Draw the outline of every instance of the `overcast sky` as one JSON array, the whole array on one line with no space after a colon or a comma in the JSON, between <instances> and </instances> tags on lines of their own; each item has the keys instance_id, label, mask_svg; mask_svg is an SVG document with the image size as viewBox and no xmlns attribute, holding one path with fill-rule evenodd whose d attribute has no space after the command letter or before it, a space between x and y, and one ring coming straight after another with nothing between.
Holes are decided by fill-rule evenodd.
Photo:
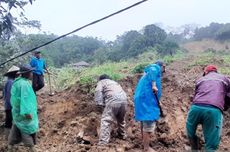
<instances>
[{"instance_id":1,"label":"overcast sky","mask_svg":"<svg viewBox=\"0 0 230 152\"><path fill-rule=\"evenodd\" d=\"M162 23L168 26L180 26L185 24L194 23L201 25L207 25L211 22L225 23L230 22L230 12L229 8L230 4L230 0L148 0L148 1L121 14L101 22L76 33L76 35L97 37L106 40L114 40L117 35L122 35L125 31L134 30L141 30L146 25L156 23ZM116 11L139 1L137 0L36 0L32 5L28 5L25 10L25 13L29 19L41 21L42 26L41 30L48 33L52 33L60 35L71 31L79 27ZM29 32L27 29L25 33Z\"/></svg>"}]
</instances>

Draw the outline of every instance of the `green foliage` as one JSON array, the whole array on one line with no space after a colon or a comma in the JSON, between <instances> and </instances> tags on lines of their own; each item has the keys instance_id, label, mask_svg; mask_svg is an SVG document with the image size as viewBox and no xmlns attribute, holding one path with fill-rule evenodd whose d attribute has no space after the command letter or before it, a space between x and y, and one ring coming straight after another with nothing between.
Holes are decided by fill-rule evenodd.
<instances>
[{"instance_id":1,"label":"green foliage","mask_svg":"<svg viewBox=\"0 0 230 152\"><path fill-rule=\"evenodd\" d=\"M60 69L49 67L49 71L52 73L51 77L51 81L55 81L53 82L55 87L57 87L54 89L59 89L61 90L66 88L76 83L76 78L79 74L79 71L76 70L72 68L68 67L64 67ZM46 76L46 80L48 80L47 74Z\"/></svg>"},{"instance_id":2,"label":"green foliage","mask_svg":"<svg viewBox=\"0 0 230 152\"><path fill-rule=\"evenodd\" d=\"M164 41L162 45L157 44L159 45L156 45L156 47L157 53L161 56L171 55L172 57L176 52L178 48L179 50L179 47L177 43L170 41L166 41L165 43Z\"/></svg>"},{"instance_id":3,"label":"green foliage","mask_svg":"<svg viewBox=\"0 0 230 152\"><path fill-rule=\"evenodd\" d=\"M212 22L209 26L200 28L197 28L195 32L194 38L195 40L210 39L225 40L229 40L230 38L230 25L229 23L225 24L213 23Z\"/></svg>"},{"instance_id":4,"label":"green foliage","mask_svg":"<svg viewBox=\"0 0 230 152\"><path fill-rule=\"evenodd\" d=\"M157 26L153 24L152 25L148 25L144 27L144 34L146 41L146 45L148 46L152 46L152 47L156 45L156 44L160 44L161 43L166 39L167 35L165 31Z\"/></svg>"},{"instance_id":5,"label":"green foliage","mask_svg":"<svg viewBox=\"0 0 230 152\"><path fill-rule=\"evenodd\" d=\"M15 31L17 26L25 27L26 26L39 28L40 27L40 23L37 21L29 21L25 16L23 12L24 11L23 9L29 2L31 5L34 0L1 0L0 15L0 38L8 40L11 36L11 34ZM19 17L16 18L16 17L12 15L11 11L16 11L19 13Z\"/></svg>"},{"instance_id":6,"label":"green foliage","mask_svg":"<svg viewBox=\"0 0 230 152\"><path fill-rule=\"evenodd\" d=\"M60 68L67 65L72 63L76 63L81 61L85 61L96 65L101 64L108 62L117 62L129 60L130 58L137 59L141 56L144 62L148 61L149 62L156 58L156 46L164 48L161 51L157 50L159 55L162 57L169 54L173 55L178 46L175 42L164 41L167 35L164 30L154 25L149 25L144 28L143 33L136 31L129 31L118 37L115 41L111 42L106 42L96 38L88 37L82 37L74 35L63 38L40 49L42 55L48 63L48 66L54 66ZM3 61L14 55L22 53L38 46L57 37L57 35L49 34L36 34L24 35L18 32L15 36L5 43L7 43L2 50L0 57ZM24 60L23 58L24 64L29 62L29 57L26 55ZM144 52L148 52L148 54L143 55ZM14 60L17 62L19 60Z\"/></svg>"},{"instance_id":7,"label":"green foliage","mask_svg":"<svg viewBox=\"0 0 230 152\"><path fill-rule=\"evenodd\" d=\"M175 61L182 59L185 55L183 52L177 52L176 54L172 56L170 55L164 56L163 59L164 63L167 65Z\"/></svg>"},{"instance_id":8,"label":"green foliage","mask_svg":"<svg viewBox=\"0 0 230 152\"><path fill-rule=\"evenodd\" d=\"M121 62L119 63L107 63L100 66L89 68L82 71L79 76L80 80L79 78L80 83L84 84L87 83L92 83L96 82L98 77L103 74L107 74L108 75L114 80L120 80L120 79L125 77L128 71L129 74L130 68L129 70L130 66L127 62Z\"/></svg>"},{"instance_id":9,"label":"green foliage","mask_svg":"<svg viewBox=\"0 0 230 152\"><path fill-rule=\"evenodd\" d=\"M230 75L230 68L228 67L220 67L219 70L219 72L225 75Z\"/></svg>"},{"instance_id":10,"label":"green foliage","mask_svg":"<svg viewBox=\"0 0 230 152\"><path fill-rule=\"evenodd\" d=\"M53 74L53 79L55 80L56 88L57 89L63 89L68 88L68 87L77 83L88 85L89 84L91 85L96 83L99 76L103 74L106 74L110 76L113 80L117 81L129 75L132 75L138 73L143 73L144 68L149 64L151 64L158 60L158 57L157 57L155 52L154 52L151 47L150 50L140 55L135 59L131 59L125 62L118 62L116 63L112 62L108 62L101 65L88 68L80 70L77 70L73 68L67 67L59 69L55 68L51 68L50 71L55 74ZM173 56L168 56L162 59L167 64L180 59L183 57L183 53L179 53Z\"/></svg>"},{"instance_id":11,"label":"green foliage","mask_svg":"<svg viewBox=\"0 0 230 152\"><path fill-rule=\"evenodd\" d=\"M134 67L134 69L132 71L133 74L138 73L143 73L144 72L144 68L149 64L147 63L142 63Z\"/></svg>"}]
</instances>

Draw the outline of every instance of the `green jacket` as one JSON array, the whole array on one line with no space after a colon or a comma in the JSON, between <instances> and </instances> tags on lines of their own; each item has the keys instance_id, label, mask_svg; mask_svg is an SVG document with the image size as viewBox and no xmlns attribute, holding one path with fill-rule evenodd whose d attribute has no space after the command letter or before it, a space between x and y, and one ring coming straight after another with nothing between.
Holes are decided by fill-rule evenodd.
<instances>
[{"instance_id":1,"label":"green jacket","mask_svg":"<svg viewBox=\"0 0 230 152\"><path fill-rule=\"evenodd\" d=\"M36 96L32 88L32 87L31 83L27 79L20 77L14 81L11 91L11 99L12 109L13 123L19 128L21 132L28 134L32 134L37 132L39 128L38 123L37 107L37 103ZM28 119L24 116L29 113L32 117L32 119Z\"/></svg>"}]
</instances>

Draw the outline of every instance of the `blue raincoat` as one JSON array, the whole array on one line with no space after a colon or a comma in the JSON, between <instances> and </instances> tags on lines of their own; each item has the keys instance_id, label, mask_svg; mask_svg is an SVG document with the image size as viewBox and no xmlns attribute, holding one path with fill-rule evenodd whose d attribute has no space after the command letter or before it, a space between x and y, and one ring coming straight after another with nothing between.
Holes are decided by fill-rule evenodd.
<instances>
[{"instance_id":1,"label":"blue raincoat","mask_svg":"<svg viewBox=\"0 0 230 152\"><path fill-rule=\"evenodd\" d=\"M155 96L152 89L152 82L156 82L156 85L158 89L158 93L157 95L159 100L160 100L161 94L161 68L159 65L155 64L149 64L144 70L145 73L144 74L139 81L136 88L134 96L135 117L135 120L138 121L155 121L159 119L160 117L160 110Z\"/></svg>"}]
</instances>

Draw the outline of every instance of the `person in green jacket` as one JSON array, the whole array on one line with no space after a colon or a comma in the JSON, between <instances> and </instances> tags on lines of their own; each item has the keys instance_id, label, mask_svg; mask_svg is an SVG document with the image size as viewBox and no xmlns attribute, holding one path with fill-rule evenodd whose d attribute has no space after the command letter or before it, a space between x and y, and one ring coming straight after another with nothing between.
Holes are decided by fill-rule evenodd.
<instances>
[{"instance_id":1,"label":"person in green jacket","mask_svg":"<svg viewBox=\"0 0 230 152\"><path fill-rule=\"evenodd\" d=\"M32 78L32 72L33 68L27 65L25 66L20 67L19 74L21 74L21 76L15 80L12 86L11 93L12 117L13 115L13 125L11 129L8 141L8 150L9 152L13 151L13 146L18 143L23 142L25 146L29 148L31 152L36 152L36 150L34 146L36 143L36 134L38 131L39 127L38 123L37 107L37 103L36 96L34 92L30 81Z\"/></svg>"}]
</instances>

